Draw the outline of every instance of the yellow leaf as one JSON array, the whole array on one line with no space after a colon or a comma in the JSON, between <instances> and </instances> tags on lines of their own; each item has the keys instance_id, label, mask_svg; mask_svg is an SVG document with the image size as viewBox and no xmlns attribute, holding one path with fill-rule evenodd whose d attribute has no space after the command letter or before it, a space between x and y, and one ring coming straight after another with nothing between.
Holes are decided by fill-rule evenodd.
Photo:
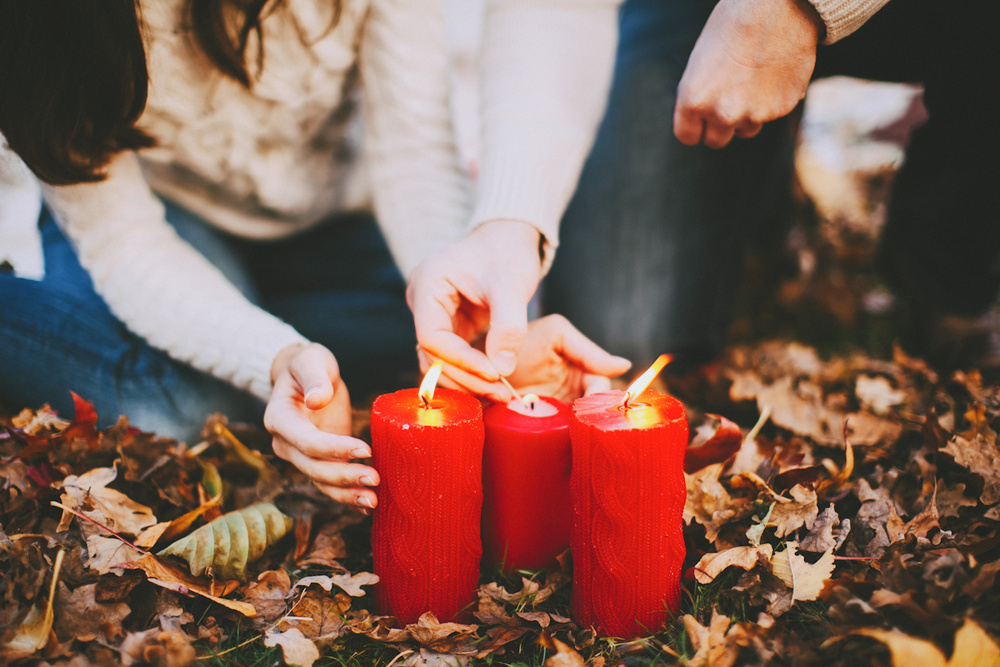
<instances>
[{"instance_id":1,"label":"yellow leaf","mask_svg":"<svg viewBox=\"0 0 1000 667\"><path fill-rule=\"evenodd\" d=\"M951 659L947 662L947 667L1000 667L1000 648L994 640L974 621L967 618L962 627L956 632L954 649Z\"/></svg>"},{"instance_id":2,"label":"yellow leaf","mask_svg":"<svg viewBox=\"0 0 1000 667\"><path fill-rule=\"evenodd\" d=\"M304 667L311 667L320 656L320 652L313 641L305 637L299 629L293 628L284 632L280 632L273 629L264 634L264 645L270 647L281 646L286 665L300 665Z\"/></svg>"},{"instance_id":3,"label":"yellow leaf","mask_svg":"<svg viewBox=\"0 0 1000 667\"><path fill-rule=\"evenodd\" d=\"M915 665L922 667L947 667L943 654L933 643L907 635L896 629L889 630L873 629L864 629L857 632L859 634L872 637L885 644L890 650L894 667L911 667Z\"/></svg>"},{"instance_id":4,"label":"yellow leaf","mask_svg":"<svg viewBox=\"0 0 1000 667\"><path fill-rule=\"evenodd\" d=\"M772 572L787 585L792 589L792 601L808 601L817 599L825 583L830 577L835 566L834 558L832 549L827 551L823 555L816 563L810 564L797 552L797 543L788 541L786 550L775 554L771 559Z\"/></svg>"},{"instance_id":5,"label":"yellow leaf","mask_svg":"<svg viewBox=\"0 0 1000 667\"><path fill-rule=\"evenodd\" d=\"M187 562L192 575L200 576L210 569L216 578L246 580L246 566L261 556L267 547L281 539L293 526L294 520L280 512L275 506L269 503L259 503L238 511L230 512L199 528L185 537L169 545L157 554L178 556Z\"/></svg>"},{"instance_id":6,"label":"yellow leaf","mask_svg":"<svg viewBox=\"0 0 1000 667\"><path fill-rule=\"evenodd\" d=\"M17 630L13 638L2 645L4 649L13 653L18 653L30 655L44 648L48 642L54 619L53 607L56 591L56 586L60 572L65 552L61 548L56 557L54 565L48 600L44 610L37 606L33 606Z\"/></svg>"}]
</instances>

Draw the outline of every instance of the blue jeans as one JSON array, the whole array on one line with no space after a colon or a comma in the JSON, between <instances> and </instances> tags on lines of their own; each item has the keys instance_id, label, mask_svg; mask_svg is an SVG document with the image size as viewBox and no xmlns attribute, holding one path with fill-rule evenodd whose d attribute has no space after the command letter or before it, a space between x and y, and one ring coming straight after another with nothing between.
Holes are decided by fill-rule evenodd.
<instances>
[{"instance_id":1,"label":"blue jeans","mask_svg":"<svg viewBox=\"0 0 1000 667\"><path fill-rule=\"evenodd\" d=\"M51 404L61 415L72 416L71 390L94 404L102 426L112 423L123 413L138 428L189 441L196 438L207 416L218 411L235 420L259 423L264 405L253 396L169 356L127 330L95 292L89 276L80 265L72 247L46 210L40 220L46 267L45 279L36 282L0 273L0 399L10 410ZM251 300L292 325L305 336L332 349L353 397L364 399L371 392L398 388L404 374L417 372L413 323L405 301L405 285L371 216L359 213L339 215L317 228L289 239L261 242L235 238L212 229L186 211L168 203L168 218L182 237L214 263Z\"/></svg>"},{"instance_id":2,"label":"blue jeans","mask_svg":"<svg viewBox=\"0 0 1000 667\"><path fill-rule=\"evenodd\" d=\"M574 196L561 224L561 244L543 292L543 310L564 314L586 334L611 352L630 358L638 369L649 365L661 352L675 353L674 371L713 358L724 346L746 245L789 201L794 139L785 121L768 124L757 138L735 141L722 151L682 145L673 135L672 120L677 85L696 40L715 3L711 0L627 0L622 8L620 41L609 105Z\"/></svg>"}]
</instances>

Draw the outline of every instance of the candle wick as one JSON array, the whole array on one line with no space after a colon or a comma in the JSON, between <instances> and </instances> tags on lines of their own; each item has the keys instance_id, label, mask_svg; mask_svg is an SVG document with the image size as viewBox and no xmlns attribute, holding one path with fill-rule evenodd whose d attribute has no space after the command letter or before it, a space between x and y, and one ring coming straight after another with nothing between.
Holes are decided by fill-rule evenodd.
<instances>
[{"instance_id":1,"label":"candle wick","mask_svg":"<svg viewBox=\"0 0 1000 667\"><path fill-rule=\"evenodd\" d=\"M422 402L422 407L425 408L429 407L429 401L426 395L426 393L422 393L418 395Z\"/></svg>"},{"instance_id":2,"label":"candle wick","mask_svg":"<svg viewBox=\"0 0 1000 667\"><path fill-rule=\"evenodd\" d=\"M530 403L530 409L533 411L535 408L535 403L536 402L532 401Z\"/></svg>"},{"instance_id":3,"label":"candle wick","mask_svg":"<svg viewBox=\"0 0 1000 667\"><path fill-rule=\"evenodd\" d=\"M629 392L626 392L623 400L621 405L624 410L626 410L629 408L628 401L630 400L631 396Z\"/></svg>"}]
</instances>

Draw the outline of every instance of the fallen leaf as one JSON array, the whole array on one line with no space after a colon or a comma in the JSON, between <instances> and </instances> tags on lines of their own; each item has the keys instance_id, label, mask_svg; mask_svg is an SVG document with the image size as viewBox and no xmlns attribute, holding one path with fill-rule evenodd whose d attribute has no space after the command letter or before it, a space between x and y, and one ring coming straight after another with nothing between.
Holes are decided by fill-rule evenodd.
<instances>
[{"instance_id":1,"label":"fallen leaf","mask_svg":"<svg viewBox=\"0 0 1000 667\"><path fill-rule=\"evenodd\" d=\"M110 603L100 603L95 600L96 584L86 584L71 591L60 581L57 593L58 604L55 608L54 627L58 639L63 642L71 640L86 642L91 641L103 635L103 626L108 623L113 627L120 626L123 620L132 613L130 606L124 602Z\"/></svg>"},{"instance_id":2,"label":"fallen leaf","mask_svg":"<svg viewBox=\"0 0 1000 667\"><path fill-rule=\"evenodd\" d=\"M159 552L161 556L171 555L179 557L188 563L192 575L199 576L209 571L219 578L245 580L247 565L257 560L269 546L277 542L292 528L294 520L283 514L271 503L258 503L237 511L230 512L203 526Z\"/></svg>"},{"instance_id":3,"label":"fallen leaf","mask_svg":"<svg viewBox=\"0 0 1000 667\"><path fill-rule=\"evenodd\" d=\"M585 663L582 657L575 649L563 642L547 633L542 633L539 638L538 643L550 651L555 651L555 653L547 658L543 667L584 667Z\"/></svg>"},{"instance_id":4,"label":"fallen leaf","mask_svg":"<svg viewBox=\"0 0 1000 667\"><path fill-rule=\"evenodd\" d=\"M218 595L201 582L197 580L187 573L157 559L151 553L146 553L137 560L122 564L118 567L130 569L138 569L145 572L150 582L185 595L196 594L236 611L248 617L256 616L256 611L253 605L240 601L226 599L220 596L226 594L233 589L224 584L219 585Z\"/></svg>"},{"instance_id":5,"label":"fallen leaf","mask_svg":"<svg viewBox=\"0 0 1000 667\"><path fill-rule=\"evenodd\" d=\"M445 652L456 652L461 645L473 641L478 631L478 626L462 624L451 622L441 623L432 612L426 612L418 618L416 623L406 625L406 629L415 641L433 650Z\"/></svg>"},{"instance_id":6,"label":"fallen leaf","mask_svg":"<svg viewBox=\"0 0 1000 667\"><path fill-rule=\"evenodd\" d=\"M781 538L793 532L803 526L810 529L818 513L817 496L816 492L801 485L797 485L788 491L792 500L787 500L779 497L773 509L768 525L776 527L775 537Z\"/></svg>"},{"instance_id":7,"label":"fallen leaf","mask_svg":"<svg viewBox=\"0 0 1000 667\"><path fill-rule=\"evenodd\" d=\"M702 584L710 583L725 569L731 566L741 567L745 570L749 570L756 566L758 562L769 562L773 553L773 547L769 543L756 546L743 546L731 548L721 552L705 554L694 567L696 581Z\"/></svg>"},{"instance_id":8,"label":"fallen leaf","mask_svg":"<svg viewBox=\"0 0 1000 667\"><path fill-rule=\"evenodd\" d=\"M797 551L797 543L787 541L785 550L774 554L771 560L772 572L788 586L792 589L792 602L799 601L808 601L817 599L826 581L830 579L835 566L835 562L832 550L825 552L817 562L810 564Z\"/></svg>"},{"instance_id":9,"label":"fallen leaf","mask_svg":"<svg viewBox=\"0 0 1000 667\"><path fill-rule=\"evenodd\" d=\"M126 667L133 665L156 665L160 667L184 667L193 663L197 654L191 643L191 638L180 632L168 632L155 628L145 631L128 633L120 648L122 664Z\"/></svg>"},{"instance_id":10,"label":"fallen leaf","mask_svg":"<svg viewBox=\"0 0 1000 667\"><path fill-rule=\"evenodd\" d=\"M2 645L10 658L19 655L27 656L40 650L48 643L54 620L54 605L56 597L57 584L65 552L61 549L58 553L54 563L48 599L44 608L37 605L33 606L16 631L15 636Z\"/></svg>"},{"instance_id":11,"label":"fallen leaf","mask_svg":"<svg viewBox=\"0 0 1000 667\"><path fill-rule=\"evenodd\" d=\"M833 535L833 530L840 522L839 517L832 504L816 517L809 533L800 543L801 549L812 552L823 552L834 548L837 542Z\"/></svg>"},{"instance_id":12,"label":"fallen leaf","mask_svg":"<svg viewBox=\"0 0 1000 667\"><path fill-rule=\"evenodd\" d=\"M304 577L295 583L295 588L307 587L314 584L321 585L327 592L331 591L332 586L336 586L352 597L362 597L367 593L362 587L376 584L380 580L377 575L367 572L360 572L356 574L344 573L333 575L319 575Z\"/></svg>"},{"instance_id":13,"label":"fallen leaf","mask_svg":"<svg viewBox=\"0 0 1000 667\"><path fill-rule=\"evenodd\" d=\"M884 416L889 413L890 409L903 403L906 399L906 392L894 389L887 379L880 376L874 377L862 374L857 377L855 388L855 394L862 405L877 415Z\"/></svg>"},{"instance_id":14,"label":"fallen leaf","mask_svg":"<svg viewBox=\"0 0 1000 667\"><path fill-rule=\"evenodd\" d=\"M743 437L742 431L738 425L722 416L713 414L705 415L714 422L714 429L710 435L704 437L699 429L685 451L684 462L684 469L686 473L691 474L711 464L724 462L736 453L740 448Z\"/></svg>"},{"instance_id":15,"label":"fallen leaf","mask_svg":"<svg viewBox=\"0 0 1000 667\"><path fill-rule=\"evenodd\" d=\"M995 440L995 434L977 434L973 439L968 439L960 435L955 435L941 451L951 456L957 464L966 468L983 479L983 489L981 495L982 502L987 505L994 505L1000 502L1000 471L996 464L1000 457L1000 451Z\"/></svg>"},{"instance_id":16,"label":"fallen leaf","mask_svg":"<svg viewBox=\"0 0 1000 667\"><path fill-rule=\"evenodd\" d=\"M693 616L686 614L683 618L684 627L696 652L689 660L690 667L730 667L735 664L739 654L739 646L734 635L728 633L730 625L730 618L720 613L714 607L708 627L702 626Z\"/></svg>"},{"instance_id":17,"label":"fallen leaf","mask_svg":"<svg viewBox=\"0 0 1000 667\"><path fill-rule=\"evenodd\" d=\"M722 526L735 516L738 508L742 503L733 500L719 480L724 464L718 463L706 467L692 475L685 474L687 497L683 513L683 521L689 525L694 520L705 527L707 539L711 542L715 541Z\"/></svg>"},{"instance_id":18,"label":"fallen leaf","mask_svg":"<svg viewBox=\"0 0 1000 667\"><path fill-rule=\"evenodd\" d=\"M243 600L253 606L257 613L257 617L265 621L272 621L284 614L288 606L287 600L291 593L291 582L288 573L283 570L270 570L259 574L256 581L250 583L243 589Z\"/></svg>"},{"instance_id":19,"label":"fallen leaf","mask_svg":"<svg viewBox=\"0 0 1000 667\"><path fill-rule=\"evenodd\" d=\"M320 658L320 652L314 643L305 637L299 629L293 628L283 632L272 630L264 633L264 644L269 647L280 646L284 657L285 663L289 665L300 665L304 667L312 667L313 663Z\"/></svg>"},{"instance_id":20,"label":"fallen leaf","mask_svg":"<svg viewBox=\"0 0 1000 667\"><path fill-rule=\"evenodd\" d=\"M967 618L961 627L956 633L953 653L947 664L947 667L1000 667L1000 647L993 638L989 635L973 620Z\"/></svg>"}]
</instances>

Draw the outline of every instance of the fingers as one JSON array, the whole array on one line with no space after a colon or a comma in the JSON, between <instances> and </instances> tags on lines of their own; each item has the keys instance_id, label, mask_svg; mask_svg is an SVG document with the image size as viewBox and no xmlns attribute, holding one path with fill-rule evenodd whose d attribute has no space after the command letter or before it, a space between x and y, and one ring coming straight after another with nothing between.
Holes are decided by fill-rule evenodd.
<instances>
[{"instance_id":1,"label":"fingers","mask_svg":"<svg viewBox=\"0 0 1000 667\"><path fill-rule=\"evenodd\" d=\"M527 333L527 304L510 290L494 290L490 308L490 327L486 340L486 354L500 375L507 376L514 372L517 361L517 355Z\"/></svg>"},{"instance_id":2,"label":"fingers","mask_svg":"<svg viewBox=\"0 0 1000 667\"><path fill-rule=\"evenodd\" d=\"M703 139L705 128L705 124L702 118L698 113L684 105L679 100L675 109L673 121L674 133L677 139L682 143L686 145L696 145Z\"/></svg>"},{"instance_id":3,"label":"fingers","mask_svg":"<svg viewBox=\"0 0 1000 667\"><path fill-rule=\"evenodd\" d=\"M339 367L333 354L326 347L316 344L310 344L304 348L292 358L289 364L289 371L292 377L298 384L302 391L306 405L311 409L317 409L327 404L332 400L335 390L334 383L339 377Z\"/></svg>"},{"instance_id":4,"label":"fingers","mask_svg":"<svg viewBox=\"0 0 1000 667\"><path fill-rule=\"evenodd\" d=\"M583 391L584 395L587 395L600 392L610 391L611 387L611 382L609 378L605 376L592 374L585 374L582 379Z\"/></svg>"},{"instance_id":5,"label":"fingers","mask_svg":"<svg viewBox=\"0 0 1000 667\"><path fill-rule=\"evenodd\" d=\"M579 366L586 372L591 374L614 377L625 373L631 366L631 362L624 358L610 354L588 338L567 320L560 316L551 316L557 331L556 350L568 360Z\"/></svg>"},{"instance_id":6,"label":"fingers","mask_svg":"<svg viewBox=\"0 0 1000 667\"><path fill-rule=\"evenodd\" d=\"M505 401L511 398L509 390L500 382L488 382L471 373L442 360L442 374L438 385L469 392L480 397L485 397L495 401ZM423 350L418 350L418 356L420 357L421 367L429 366L434 360Z\"/></svg>"}]
</instances>

